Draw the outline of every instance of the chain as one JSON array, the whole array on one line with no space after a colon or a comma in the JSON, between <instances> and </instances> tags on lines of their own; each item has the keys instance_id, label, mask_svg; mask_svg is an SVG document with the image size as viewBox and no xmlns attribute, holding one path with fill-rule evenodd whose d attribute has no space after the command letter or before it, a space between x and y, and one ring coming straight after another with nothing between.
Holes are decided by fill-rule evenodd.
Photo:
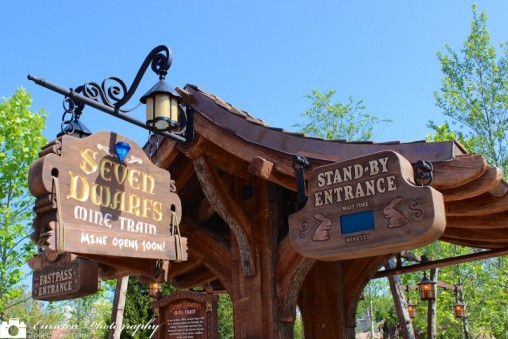
<instances>
[{"instance_id":1,"label":"chain","mask_svg":"<svg viewBox=\"0 0 508 339\"><path fill-rule=\"evenodd\" d=\"M157 134L152 131L150 131L148 140L149 146L149 157L153 164L157 166L159 165L159 163L158 154L160 141Z\"/></svg>"},{"instance_id":2,"label":"chain","mask_svg":"<svg viewBox=\"0 0 508 339\"><path fill-rule=\"evenodd\" d=\"M75 127L73 123L74 120L79 119L79 114L75 113L76 105L72 99L66 96L62 103L64 110L62 117L61 130L63 134L73 134L75 130Z\"/></svg>"}]
</instances>

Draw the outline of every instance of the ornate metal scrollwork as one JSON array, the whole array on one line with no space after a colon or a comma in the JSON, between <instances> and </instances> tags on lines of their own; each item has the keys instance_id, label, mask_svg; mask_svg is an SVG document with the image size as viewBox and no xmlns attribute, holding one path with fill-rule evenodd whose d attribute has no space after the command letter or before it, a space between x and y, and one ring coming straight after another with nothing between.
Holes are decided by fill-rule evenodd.
<instances>
[{"instance_id":1,"label":"ornate metal scrollwork","mask_svg":"<svg viewBox=\"0 0 508 339\"><path fill-rule=\"evenodd\" d=\"M91 81L77 87L74 92L98 102L113 109L118 113L127 113L137 108L141 104L129 109L121 109L132 97L136 91L149 65L151 65L152 71L158 75L160 79L164 79L172 63L172 54L168 47L161 45L152 50L145 59L129 89L123 80L114 76L108 77L102 81L101 86L96 82ZM75 101L76 107L81 111L85 106Z\"/></svg>"}]
</instances>

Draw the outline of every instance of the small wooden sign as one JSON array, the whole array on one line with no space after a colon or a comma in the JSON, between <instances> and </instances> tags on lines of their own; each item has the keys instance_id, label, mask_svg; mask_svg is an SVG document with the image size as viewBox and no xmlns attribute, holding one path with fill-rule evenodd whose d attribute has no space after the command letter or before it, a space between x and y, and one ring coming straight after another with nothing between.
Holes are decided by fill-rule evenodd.
<instances>
[{"instance_id":1,"label":"small wooden sign","mask_svg":"<svg viewBox=\"0 0 508 339\"><path fill-rule=\"evenodd\" d=\"M289 216L289 235L295 249L304 256L322 260L334 261L389 254L424 246L438 239L444 231L446 223L444 204L441 193L430 187L415 186L412 165L400 155L392 151L385 151L317 168L310 173L308 182L309 198L303 209Z\"/></svg>"},{"instance_id":2,"label":"small wooden sign","mask_svg":"<svg viewBox=\"0 0 508 339\"><path fill-rule=\"evenodd\" d=\"M33 299L38 300L54 301L78 298L96 293L99 287L98 272L98 263L82 258L77 258L70 261L71 253L65 253L53 262L48 262L45 258L46 254L41 253L29 261L29 265L33 268L33 276L32 295Z\"/></svg>"},{"instance_id":3,"label":"small wooden sign","mask_svg":"<svg viewBox=\"0 0 508 339\"><path fill-rule=\"evenodd\" d=\"M198 292L179 291L152 303L152 307L158 308L159 312L158 321L159 326L158 333L158 339L181 339L185 338L192 339L208 339L217 338L218 332L217 304L219 297L211 294Z\"/></svg>"},{"instance_id":4,"label":"small wooden sign","mask_svg":"<svg viewBox=\"0 0 508 339\"><path fill-rule=\"evenodd\" d=\"M107 256L178 260L187 260L186 239L175 235L175 227L181 219L181 202L175 191L175 184L168 171L155 166L136 143L127 138L112 132L99 132L82 139L66 135L50 144L40 153L40 158L31 165L29 177L29 189L36 198L36 209L37 217L34 221L34 233L31 238L40 246L61 252L66 251L83 255L90 254ZM118 145L128 150L126 156L118 149Z\"/></svg>"}]
</instances>

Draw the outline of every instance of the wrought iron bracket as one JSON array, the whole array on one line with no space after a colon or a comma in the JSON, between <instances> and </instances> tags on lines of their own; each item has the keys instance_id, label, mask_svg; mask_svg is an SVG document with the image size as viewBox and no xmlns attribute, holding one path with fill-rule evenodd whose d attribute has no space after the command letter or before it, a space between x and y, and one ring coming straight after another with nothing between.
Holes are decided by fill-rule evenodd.
<instances>
[{"instance_id":1,"label":"wrought iron bracket","mask_svg":"<svg viewBox=\"0 0 508 339\"><path fill-rule=\"evenodd\" d=\"M27 78L32 81L41 86L63 95L69 98L74 102L76 114L80 114L86 105L90 106L103 112L140 127L176 141L186 144L191 143L193 138L193 115L194 111L188 107L182 107L186 121L184 122L181 130L176 132L162 132L154 130L146 126L145 122L140 121L125 114L133 110L140 105L137 105L131 109L123 109L123 107L132 97L136 91L146 71L151 64L151 70L159 76L159 79L164 79L172 62L172 55L171 50L167 47L162 45L156 47L148 54L136 75L129 89L119 77L109 77L103 80L101 86L95 82L88 82L74 89L65 88L44 79L40 77L29 74Z\"/></svg>"},{"instance_id":2,"label":"wrought iron bracket","mask_svg":"<svg viewBox=\"0 0 508 339\"><path fill-rule=\"evenodd\" d=\"M416 162L415 167L415 183L419 186L427 186L431 184L433 179L433 166L431 162L423 160L420 160Z\"/></svg>"},{"instance_id":3,"label":"wrought iron bracket","mask_svg":"<svg viewBox=\"0 0 508 339\"><path fill-rule=\"evenodd\" d=\"M305 184L304 171L309 165L308 161L304 156L295 155L293 158L293 167L295 171L295 175L297 188L297 211L303 208L307 202L308 198L306 195L306 188Z\"/></svg>"}]
</instances>

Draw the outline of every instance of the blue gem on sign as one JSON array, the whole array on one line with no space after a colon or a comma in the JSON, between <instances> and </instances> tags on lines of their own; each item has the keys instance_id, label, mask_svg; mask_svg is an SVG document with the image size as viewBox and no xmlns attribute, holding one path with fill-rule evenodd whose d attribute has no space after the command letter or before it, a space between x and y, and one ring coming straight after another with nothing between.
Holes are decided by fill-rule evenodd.
<instances>
[{"instance_id":1,"label":"blue gem on sign","mask_svg":"<svg viewBox=\"0 0 508 339\"><path fill-rule=\"evenodd\" d=\"M124 162L123 161L124 159L127 155L130 150L131 149L129 144L126 142L118 142L115 144L115 148L120 161Z\"/></svg>"}]
</instances>

